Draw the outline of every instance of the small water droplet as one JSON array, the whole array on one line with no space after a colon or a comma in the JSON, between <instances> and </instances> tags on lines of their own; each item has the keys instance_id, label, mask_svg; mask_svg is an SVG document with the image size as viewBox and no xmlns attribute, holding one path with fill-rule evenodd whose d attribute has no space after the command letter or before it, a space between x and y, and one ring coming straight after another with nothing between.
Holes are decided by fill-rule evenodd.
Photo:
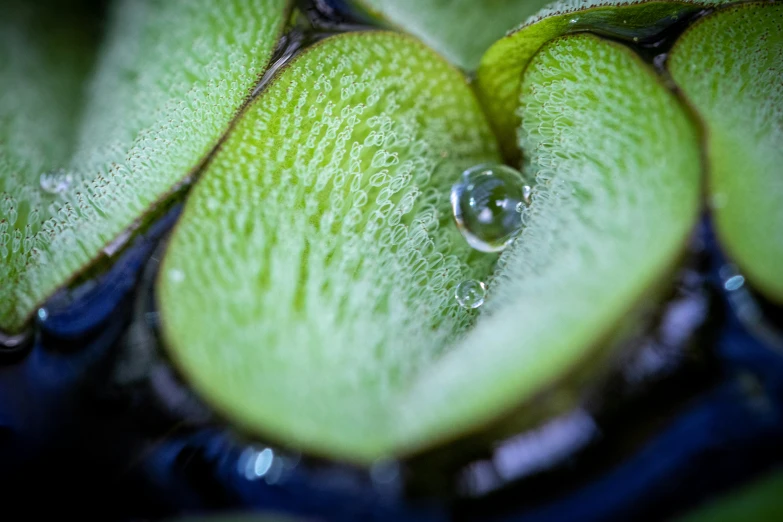
<instances>
[{"instance_id":1,"label":"small water droplet","mask_svg":"<svg viewBox=\"0 0 783 522\"><path fill-rule=\"evenodd\" d=\"M183 271L178 269L172 269L168 271L168 276L172 282L179 283L185 280L185 275Z\"/></svg>"},{"instance_id":2,"label":"small water droplet","mask_svg":"<svg viewBox=\"0 0 783 522\"><path fill-rule=\"evenodd\" d=\"M49 312L44 308L43 307L38 309L37 314L38 319L42 322L47 320L49 316Z\"/></svg>"},{"instance_id":3,"label":"small water droplet","mask_svg":"<svg viewBox=\"0 0 783 522\"><path fill-rule=\"evenodd\" d=\"M270 448L266 448L257 454L253 467L254 475L259 478L263 477L271 468L274 460L274 453Z\"/></svg>"},{"instance_id":4,"label":"small water droplet","mask_svg":"<svg viewBox=\"0 0 783 522\"><path fill-rule=\"evenodd\" d=\"M474 249L484 252L497 252L503 250L522 227L521 205L530 205L532 190L531 186L526 182L521 173L507 166L485 164L473 167L463 172L461 182L454 185L451 191L451 202L454 218L460 231L465 239Z\"/></svg>"},{"instance_id":5,"label":"small water droplet","mask_svg":"<svg viewBox=\"0 0 783 522\"><path fill-rule=\"evenodd\" d=\"M579 18L578 17L574 17L569 20L569 24L577 24L579 22Z\"/></svg>"},{"instance_id":6,"label":"small water droplet","mask_svg":"<svg viewBox=\"0 0 783 522\"><path fill-rule=\"evenodd\" d=\"M486 286L483 282L475 280L467 280L460 283L455 290L455 296L460 306L467 309L474 309L480 307L484 302L486 295Z\"/></svg>"},{"instance_id":7,"label":"small water droplet","mask_svg":"<svg viewBox=\"0 0 783 522\"><path fill-rule=\"evenodd\" d=\"M39 180L40 186L42 190L50 194L61 194L67 191L73 180L72 174L66 173L63 169L57 170L41 174Z\"/></svg>"},{"instance_id":8,"label":"small water droplet","mask_svg":"<svg viewBox=\"0 0 783 522\"><path fill-rule=\"evenodd\" d=\"M725 290L730 291L734 291L738 290L743 286L745 282L745 278L741 275L738 274L731 277L725 281L724 286Z\"/></svg>"}]
</instances>

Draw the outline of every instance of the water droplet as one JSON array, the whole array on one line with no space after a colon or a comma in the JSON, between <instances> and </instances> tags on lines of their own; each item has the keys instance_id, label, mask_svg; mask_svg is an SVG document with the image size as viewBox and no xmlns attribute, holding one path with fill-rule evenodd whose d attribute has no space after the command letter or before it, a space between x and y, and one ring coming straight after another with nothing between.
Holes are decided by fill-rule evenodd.
<instances>
[{"instance_id":1,"label":"water droplet","mask_svg":"<svg viewBox=\"0 0 783 522\"><path fill-rule=\"evenodd\" d=\"M247 479L252 481L267 477L270 472L274 470L276 461L279 460L271 448L265 448L259 451L252 448L246 448L240 456L238 463L238 472Z\"/></svg>"},{"instance_id":2,"label":"water droplet","mask_svg":"<svg viewBox=\"0 0 783 522\"><path fill-rule=\"evenodd\" d=\"M741 275L734 275L725 281L724 286L725 290L730 291L735 291L739 289L743 286L745 282L745 278Z\"/></svg>"},{"instance_id":3,"label":"water droplet","mask_svg":"<svg viewBox=\"0 0 783 522\"><path fill-rule=\"evenodd\" d=\"M41 189L50 194L61 194L67 191L73 180L73 175L66 173L63 169L57 170L41 174L39 180Z\"/></svg>"},{"instance_id":4,"label":"water droplet","mask_svg":"<svg viewBox=\"0 0 783 522\"><path fill-rule=\"evenodd\" d=\"M485 164L470 168L463 173L461 182L454 185L451 192L451 202L454 218L464 238L475 249L484 252L497 252L503 250L522 227L521 205L530 205L532 188L525 180L521 173L505 165L493 165Z\"/></svg>"},{"instance_id":5,"label":"water droplet","mask_svg":"<svg viewBox=\"0 0 783 522\"><path fill-rule=\"evenodd\" d=\"M178 269L172 269L168 271L168 276L172 282L177 283L184 281L185 277L185 275L183 271Z\"/></svg>"},{"instance_id":6,"label":"water droplet","mask_svg":"<svg viewBox=\"0 0 783 522\"><path fill-rule=\"evenodd\" d=\"M49 312L44 308L43 307L38 309L37 314L38 319L42 322L47 320L49 316Z\"/></svg>"},{"instance_id":7,"label":"water droplet","mask_svg":"<svg viewBox=\"0 0 783 522\"><path fill-rule=\"evenodd\" d=\"M271 469L274 458L274 453L270 448L266 448L258 453L254 462L253 470L256 477L262 477Z\"/></svg>"},{"instance_id":8,"label":"water droplet","mask_svg":"<svg viewBox=\"0 0 783 522\"><path fill-rule=\"evenodd\" d=\"M455 296L460 306L467 309L474 309L480 307L484 302L486 295L486 286L484 282L473 280L467 280L460 283L455 290Z\"/></svg>"}]
</instances>

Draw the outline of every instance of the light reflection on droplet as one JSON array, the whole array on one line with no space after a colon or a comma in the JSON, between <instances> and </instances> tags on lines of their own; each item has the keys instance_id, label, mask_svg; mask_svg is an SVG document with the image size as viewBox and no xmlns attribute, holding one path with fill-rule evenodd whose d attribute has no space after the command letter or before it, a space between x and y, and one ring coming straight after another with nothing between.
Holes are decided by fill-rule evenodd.
<instances>
[{"instance_id":1,"label":"light reflection on droplet","mask_svg":"<svg viewBox=\"0 0 783 522\"><path fill-rule=\"evenodd\" d=\"M483 282L475 280L466 280L459 283L455 291L455 297L460 306L467 309L474 309L479 307L484 303L486 295L486 286Z\"/></svg>"},{"instance_id":2,"label":"light reflection on droplet","mask_svg":"<svg viewBox=\"0 0 783 522\"><path fill-rule=\"evenodd\" d=\"M49 316L49 312L46 308L40 307L42 308L39 308L36 315L37 315L39 321L43 321L42 322L47 320Z\"/></svg>"},{"instance_id":3,"label":"light reflection on droplet","mask_svg":"<svg viewBox=\"0 0 783 522\"><path fill-rule=\"evenodd\" d=\"M499 164L485 164L472 167L463 172L461 181L452 187L450 197L454 220L465 239L474 249L484 252L497 252L503 250L523 226L523 213L525 206L531 205L532 186L526 182L521 173L507 166Z\"/></svg>"}]
</instances>

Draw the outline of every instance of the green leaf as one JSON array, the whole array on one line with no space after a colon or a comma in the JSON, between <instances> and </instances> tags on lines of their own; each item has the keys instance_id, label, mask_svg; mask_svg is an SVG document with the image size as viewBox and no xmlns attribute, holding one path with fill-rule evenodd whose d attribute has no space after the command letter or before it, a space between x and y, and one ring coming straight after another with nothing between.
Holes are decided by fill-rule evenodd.
<instances>
[{"instance_id":1,"label":"green leaf","mask_svg":"<svg viewBox=\"0 0 783 522\"><path fill-rule=\"evenodd\" d=\"M83 51L77 34L85 28L71 24L54 9L40 8L35 11L19 2L3 7L0 47L0 64L4 85L0 108L0 192L0 317L0 329L19 331L39 303L101 255L111 256L149 211L200 165L225 131L266 66L285 20L286 0L235 0L217 5L207 0L143 1L122 0L112 6L107 31L90 78L83 82L89 51ZM58 182L72 179L64 193L52 194L40 190L41 175ZM58 27L53 35L41 27Z\"/></svg>"},{"instance_id":2,"label":"green leaf","mask_svg":"<svg viewBox=\"0 0 783 522\"><path fill-rule=\"evenodd\" d=\"M717 231L724 246L752 284L770 300L783 304L783 271L780 264L783 257L783 89L783 5L765 3L733 6L717 12L699 21L678 41L669 58L669 70L685 96L702 118L706 133L706 152L710 168L708 185Z\"/></svg>"},{"instance_id":3,"label":"green leaf","mask_svg":"<svg viewBox=\"0 0 783 522\"><path fill-rule=\"evenodd\" d=\"M309 49L292 62L246 111L211 162L189 198L166 255L157 286L164 334L174 359L194 387L221 412L246 429L319 454L364 462L391 451L396 444L394 402L409 382L445 350L470 323L474 314L457 306L454 287L465 278L486 278L496 257L473 251L461 237L451 218L448 190L463 170L478 163L498 161L496 145L476 99L461 74L419 42L396 32L343 33Z\"/></svg>"},{"instance_id":4,"label":"green leaf","mask_svg":"<svg viewBox=\"0 0 783 522\"><path fill-rule=\"evenodd\" d=\"M783 499L780 494L783 489L783 472L778 471L772 473L721 498L713 501L704 507L696 510L676 520L679 522L766 522L776 520L783 520Z\"/></svg>"},{"instance_id":5,"label":"green leaf","mask_svg":"<svg viewBox=\"0 0 783 522\"><path fill-rule=\"evenodd\" d=\"M664 29L685 17L713 4L725 3L725 0L707 0L701 1L679 0L670 1L646 0L629 2L625 0L564 0L549 5L514 31L494 44L481 59L477 79L477 85L480 98L501 145L505 157L513 163L518 161L520 152L517 146L515 133L519 126L519 115L517 111L521 80L525 69L536 52L547 42L559 36L587 31L633 42L653 38Z\"/></svg>"},{"instance_id":6,"label":"green leaf","mask_svg":"<svg viewBox=\"0 0 783 522\"><path fill-rule=\"evenodd\" d=\"M496 258L470 250L457 232L448 208L448 190L466 166L496 159L493 141L477 104L460 75L412 40L395 34L371 33L337 36L306 52L281 74L238 123L192 193L165 258L158 287L164 334L174 359L197 390L233 422L249 431L317 454L365 463L385 454L408 454L476 429L502 417L583 368L600 368L601 344L673 266L697 216L700 165L697 133L675 98L650 69L626 48L587 36L565 38L545 47L531 65L522 88L523 144L539 182L525 231L504 256L489 284L491 293L478 319L456 305L453 290L464 278L486 279Z\"/></svg>"},{"instance_id":7,"label":"green leaf","mask_svg":"<svg viewBox=\"0 0 783 522\"><path fill-rule=\"evenodd\" d=\"M414 35L440 53L452 63L463 69L471 71L476 69L483 53L509 30L513 28L550 1L547 0L356 0L364 5L377 16Z\"/></svg>"},{"instance_id":8,"label":"green leaf","mask_svg":"<svg viewBox=\"0 0 783 522\"><path fill-rule=\"evenodd\" d=\"M88 6L76 4L69 9L59 9L52 3L35 5L19 1L0 3L0 76L4 85L0 91L0 329L16 330L21 327L23 316L30 312L38 300L29 293L30 282L26 277L34 263L42 264L44 236L42 225L56 209L48 210L53 199L39 189L39 175L67 165L74 142L74 131L82 105L82 87L95 58L95 45L98 38L98 19L88 14Z\"/></svg>"},{"instance_id":9,"label":"green leaf","mask_svg":"<svg viewBox=\"0 0 783 522\"><path fill-rule=\"evenodd\" d=\"M547 43L531 61L521 84L519 146L526 153L528 174L537 176L537 183L526 228L501 260L482 314L472 331L412 384L402 404L403 420L398 423L404 440L422 444L487 424L522 405L537 401L535 408L543 408L549 391L551 402L573 407L574 382L604 372L613 347L607 342L645 302L666 286L696 222L699 208L700 161L698 132L672 93L662 84L655 72L626 47L588 35L571 35Z\"/></svg>"}]
</instances>

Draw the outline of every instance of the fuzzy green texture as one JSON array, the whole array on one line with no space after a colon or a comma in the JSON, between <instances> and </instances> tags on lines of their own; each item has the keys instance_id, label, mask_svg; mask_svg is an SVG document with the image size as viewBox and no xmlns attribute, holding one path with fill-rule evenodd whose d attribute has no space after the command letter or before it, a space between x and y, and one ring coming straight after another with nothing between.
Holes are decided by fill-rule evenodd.
<instances>
[{"instance_id":1,"label":"fuzzy green texture","mask_svg":"<svg viewBox=\"0 0 783 522\"><path fill-rule=\"evenodd\" d=\"M773 302L783 303L783 138L783 4L758 3L733 6L714 13L695 24L678 41L669 58L668 68L687 100L703 119L706 133L706 152L709 165L708 185L711 208L722 244L754 287Z\"/></svg>"},{"instance_id":2,"label":"fuzzy green texture","mask_svg":"<svg viewBox=\"0 0 783 522\"><path fill-rule=\"evenodd\" d=\"M531 152L529 169L540 181L523 232L490 275L496 257L472 251L456 230L449 211L448 190L466 166L497 160L496 145L477 102L459 73L413 39L390 33L354 33L328 39L291 63L243 115L195 188L169 246L157 285L164 333L175 362L200 394L234 423L255 434L320 455L367 464L382 455L406 455L481 427L549 388L597 354L593 348L670 268L697 218L699 165L698 135L678 103L650 69L625 48L588 36L565 38L545 47L533 62L523 85L521 145ZM489 281L490 294L479 314L458 307L453 288L468 277Z\"/></svg>"},{"instance_id":3,"label":"fuzzy green texture","mask_svg":"<svg viewBox=\"0 0 783 522\"><path fill-rule=\"evenodd\" d=\"M90 30L52 6L10 2L0 7L0 72L4 84L0 99L0 330L20 331L37 305L103 254L109 256L122 244L114 242L197 167L221 137L264 70L285 21L286 0L232 0L218 5L207 0L119 0L111 5L106 33L98 49L81 43L80 33ZM67 179L71 180L60 194L41 190L41 176L53 185Z\"/></svg>"},{"instance_id":4,"label":"fuzzy green texture","mask_svg":"<svg viewBox=\"0 0 783 522\"><path fill-rule=\"evenodd\" d=\"M677 21L682 17L710 6L723 3L727 0L607 0L564 0L550 4L519 27L492 45L482 58L477 75L477 90L507 160L513 163L518 162L520 157L516 133L520 123L518 108L519 91L524 71L535 53L547 42L562 35L586 32L610 36L631 42L651 37Z\"/></svg>"},{"instance_id":5,"label":"fuzzy green texture","mask_svg":"<svg viewBox=\"0 0 783 522\"><path fill-rule=\"evenodd\" d=\"M357 0L358 4L363 4L379 18L415 36L441 54L452 63L465 70L472 71L476 69L483 53L509 30L517 26L550 1L548 0Z\"/></svg>"}]
</instances>

